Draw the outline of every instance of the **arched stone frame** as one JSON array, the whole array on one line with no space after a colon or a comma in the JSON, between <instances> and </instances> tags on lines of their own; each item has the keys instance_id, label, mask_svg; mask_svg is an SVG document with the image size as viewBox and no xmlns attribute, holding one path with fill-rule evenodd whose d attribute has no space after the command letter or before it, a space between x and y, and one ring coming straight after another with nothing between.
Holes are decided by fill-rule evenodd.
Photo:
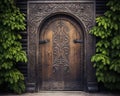
<instances>
[{"instance_id":1,"label":"arched stone frame","mask_svg":"<svg viewBox=\"0 0 120 96\"><path fill-rule=\"evenodd\" d=\"M69 15L70 16L77 20L81 26L82 26L85 38L84 41L84 46L85 50L84 54L84 77L85 81L84 85L84 90L96 90L97 88L96 80L95 75L95 71L90 61L91 56L94 54L95 50L95 41L94 37L89 34L89 31L94 24L95 18L95 10L94 5L95 7L95 3L93 0L85 1L80 1L82 0L76 1L62 1L64 2L57 1L53 1L51 0L51 2L49 1L29 1L28 4L28 42L28 79L27 83L28 87L27 86L28 91L33 90L37 90L36 84L37 80L37 75L36 71L38 66L38 58L37 60L38 54L38 40L40 24L44 24L42 23L48 18L55 15L56 14L60 14L60 13Z\"/></svg>"}]
</instances>

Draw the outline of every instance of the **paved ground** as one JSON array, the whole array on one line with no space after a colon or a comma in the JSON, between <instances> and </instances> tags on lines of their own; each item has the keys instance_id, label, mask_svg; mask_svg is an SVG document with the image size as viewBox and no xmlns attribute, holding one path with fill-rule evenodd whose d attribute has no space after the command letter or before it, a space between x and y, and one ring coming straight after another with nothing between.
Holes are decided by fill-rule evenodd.
<instances>
[{"instance_id":1,"label":"paved ground","mask_svg":"<svg viewBox=\"0 0 120 96\"><path fill-rule=\"evenodd\" d=\"M27 93L20 95L10 94L12 95L8 94L10 95L0 95L1 96L120 96L120 94L116 93L117 94L113 93L115 94L108 92L102 93L104 92L100 93L90 93L79 91L42 91L38 93Z\"/></svg>"}]
</instances>

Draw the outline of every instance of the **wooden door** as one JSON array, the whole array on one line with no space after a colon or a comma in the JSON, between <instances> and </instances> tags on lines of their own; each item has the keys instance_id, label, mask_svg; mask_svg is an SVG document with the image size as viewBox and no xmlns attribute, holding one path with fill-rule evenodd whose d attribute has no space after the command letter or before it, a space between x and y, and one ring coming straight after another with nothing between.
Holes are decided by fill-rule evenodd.
<instances>
[{"instance_id":1,"label":"wooden door","mask_svg":"<svg viewBox=\"0 0 120 96\"><path fill-rule=\"evenodd\" d=\"M41 80L40 90L82 90L83 86L83 51L84 53L83 46L83 36L81 28L77 22L71 18L64 16L57 16L55 17L50 19L46 21L46 22L40 33L39 48L39 52L40 58L39 56L40 63L42 67L42 76L40 82ZM39 70L38 74L39 76L39 72L40 72Z\"/></svg>"}]
</instances>

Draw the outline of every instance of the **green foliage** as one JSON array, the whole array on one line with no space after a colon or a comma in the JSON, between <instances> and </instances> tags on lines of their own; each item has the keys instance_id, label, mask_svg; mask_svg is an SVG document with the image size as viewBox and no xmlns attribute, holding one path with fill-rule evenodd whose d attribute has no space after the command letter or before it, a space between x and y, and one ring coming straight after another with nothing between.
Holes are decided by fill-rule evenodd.
<instances>
[{"instance_id":1,"label":"green foliage","mask_svg":"<svg viewBox=\"0 0 120 96\"><path fill-rule=\"evenodd\" d=\"M91 61L94 62L94 66L96 69L96 74L98 82L103 82L105 86L106 87L110 89L119 89L120 91L120 5L119 7L120 3L119 0L109 0L109 3L108 1L107 5L109 8L109 10L103 14L105 15L103 16L97 17L96 20L97 25L89 32L94 35L98 38L96 45L96 54L93 56L92 57Z\"/></svg>"},{"instance_id":2,"label":"green foliage","mask_svg":"<svg viewBox=\"0 0 120 96\"><path fill-rule=\"evenodd\" d=\"M3 88L8 88L6 89L11 90L17 93L21 93L25 91L24 78L23 74L18 70L16 66L18 62L27 62L27 59L26 54L22 49L22 48L21 44L19 40L23 38L18 33L19 30L23 30L25 29L25 25L24 20L25 22L24 14L21 13L19 9L15 6L14 1L15 0L1 0L0 3L0 86L5 85L3 84L7 85Z\"/></svg>"}]
</instances>

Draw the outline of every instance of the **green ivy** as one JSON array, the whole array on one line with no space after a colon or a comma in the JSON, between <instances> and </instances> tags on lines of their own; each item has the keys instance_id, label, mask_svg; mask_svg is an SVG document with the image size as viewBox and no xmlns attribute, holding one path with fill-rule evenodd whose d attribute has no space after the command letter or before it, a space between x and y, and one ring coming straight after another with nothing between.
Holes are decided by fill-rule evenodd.
<instances>
[{"instance_id":1,"label":"green ivy","mask_svg":"<svg viewBox=\"0 0 120 96\"><path fill-rule=\"evenodd\" d=\"M96 69L96 74L98 82L103 82L105 86L106 87L110 89L116 89L120 90L120 4L119 0L109 0L107 4L107 5L109 8L104 14L104 16L97 17L96 20L97 25L91 29L90 33L96 36L97 37L96 50L96 54L93 56L92 57L91 61L94 62L94 66Z\"/></svg>"},{"instance_id":2,"label":"green ivy","mask_svg":"<svg viewBox=\"0 0 120 96\"><path fill-rule=\"evenodd\" d=\"M16 66L18 62L27 62L27 60L26 53L22 50L22 46L20 42L20 39L22 39L21 35L17 32L20 30L25 30L25 19L24 14L20 12L20 11L15 5L15 4L14 0L0 0L0 86L1 90L3 88L2 85L6 85L3 87L8 89L6 90L11 90L17 93L21 93L25 91L24 77L22 73L18 70Z\"/></svg>"}]
</instances>

